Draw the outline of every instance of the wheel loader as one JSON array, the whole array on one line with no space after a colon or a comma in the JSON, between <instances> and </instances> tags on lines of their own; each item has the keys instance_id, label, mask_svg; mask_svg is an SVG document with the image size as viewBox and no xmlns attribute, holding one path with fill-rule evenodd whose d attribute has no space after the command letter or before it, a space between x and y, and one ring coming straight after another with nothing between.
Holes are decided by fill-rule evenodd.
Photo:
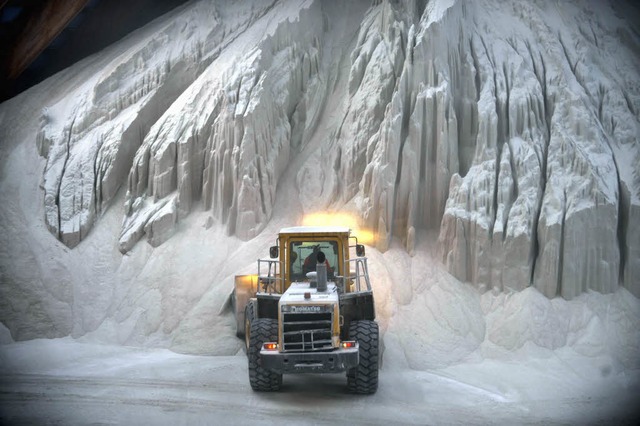
<instances>
[{"instance_id":1,"label":"wheel loader","mask_svg":"<svg viewBox=\"0 0 640 426\"><path fill-rule=\"evenodd\" d=\"M346 372L348 391L358 394L371 394L376 392L378 384L379 352L379 327L375 320L374 300L369 278L365 249L347 227L291 227L280 230L276 245L269 248L269 258L258 260L258 274L236 276L233 302L237 325L237 335L244 339L248 360L249 380L253 391L276 391L281 388L283 374L300 373L331 373Z\"/></svg>"}]
</instances>

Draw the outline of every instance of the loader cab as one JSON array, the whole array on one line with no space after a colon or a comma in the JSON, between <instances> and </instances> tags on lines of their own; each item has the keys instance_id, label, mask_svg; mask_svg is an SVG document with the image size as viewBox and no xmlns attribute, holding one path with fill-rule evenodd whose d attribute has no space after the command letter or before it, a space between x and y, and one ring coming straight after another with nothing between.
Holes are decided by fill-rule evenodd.
<instances>
[{"instance_id":1,"label":"loader cab","mask_svg":"<svg viewBox=\"0 0 640 426\"><path fill-rule=\"evenodd\" d=\"M287 290L292 283L308 281L307 273L313 271L317 262L317 257L321 252L326 259L328 280L333 281L337 278L345 275L345 267L349 261L349 228L339 227L293 227L281 229L279 236L279 249L284 281L284 287L283 292Z\"/></svg>"}]
</instances>

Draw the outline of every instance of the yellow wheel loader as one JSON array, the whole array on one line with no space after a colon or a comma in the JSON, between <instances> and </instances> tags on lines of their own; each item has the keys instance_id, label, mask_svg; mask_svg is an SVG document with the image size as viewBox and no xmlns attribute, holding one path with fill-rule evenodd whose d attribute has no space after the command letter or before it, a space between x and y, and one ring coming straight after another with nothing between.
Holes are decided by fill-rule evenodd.
<instances>
[{"instance_id":1,"label":"yellow wheel loader","mask_svg":"<svg viewBox=\"0 0 640 426\"><path fill-rule=\"evenodd\" d=\"M258 274L235 277L234 304L238 336L244 339L247 351L250 383L254 391L276 391L281 388L283 373L327 373L346 372L348 389L352 393L371 394L376 392L378 384L379 330L375 318L374 300L369 279L365 249L347 227L293 227L281 229L275 246L269 247L270 258L258 260Z\"/></svg>"}]
</instances>

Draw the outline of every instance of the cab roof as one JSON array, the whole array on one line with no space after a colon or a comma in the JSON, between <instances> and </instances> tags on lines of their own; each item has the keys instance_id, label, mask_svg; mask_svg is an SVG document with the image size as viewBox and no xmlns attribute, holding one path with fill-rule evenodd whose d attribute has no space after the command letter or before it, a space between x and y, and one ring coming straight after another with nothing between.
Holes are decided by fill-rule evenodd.
<instances>
[{"instance_id":1,"label":"cab roof","mask_svg":"<svg viewBox=\"0 0 640 426\"><path fill-rule=\"evenodd\" d=\"M280 235L285 234L333 234L331 235L340 234L349 234L351 230L347 227L339 226L298 226L294 227L281 228Z\"/></svg>"}]
</instances>

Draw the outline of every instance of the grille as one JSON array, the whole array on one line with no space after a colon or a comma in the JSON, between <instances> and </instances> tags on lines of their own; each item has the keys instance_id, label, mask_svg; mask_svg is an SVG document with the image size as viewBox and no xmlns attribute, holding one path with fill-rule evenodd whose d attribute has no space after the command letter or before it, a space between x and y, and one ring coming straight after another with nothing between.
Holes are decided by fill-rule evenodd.
<instances>
[{"instance_id":1,"label":"grille","mask_svg":"<svg viewBox=\"0 0 640 426\"><path fill-rule=\"evenodd\" d=\"M314 351L332 349L332 326L333 312L315 313L290 313L282 312L283 322L283 351Z\"/></svg>"}]
</instances>

